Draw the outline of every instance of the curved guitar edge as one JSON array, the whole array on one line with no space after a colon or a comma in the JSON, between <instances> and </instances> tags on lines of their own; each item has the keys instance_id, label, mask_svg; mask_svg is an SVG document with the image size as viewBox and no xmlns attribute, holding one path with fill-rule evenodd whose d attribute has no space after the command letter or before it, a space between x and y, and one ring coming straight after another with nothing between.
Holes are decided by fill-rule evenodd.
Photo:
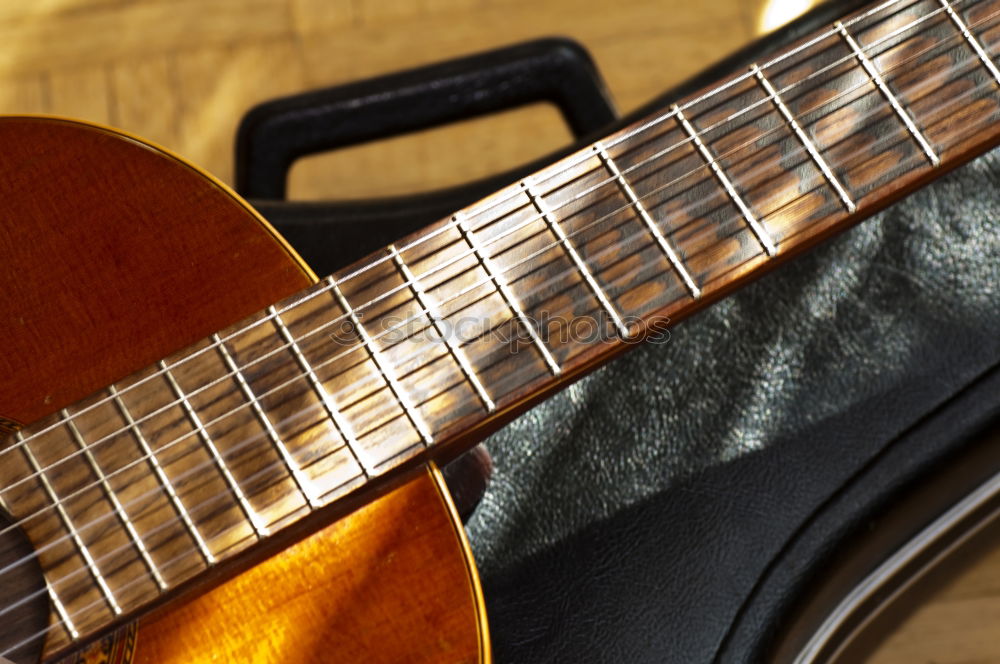
<instances>
[{"instance_id":1,"label":"curved guitar edge","mask_svg":"<svg viewBox=\"0 0 1000 664\"><path fill-rule=\"evenodd\" d=\"M5 227L0 228L0 281L14 286L0 290L0 308L10 316L0 318L0 339L6 351L0 358L0 372L7 378L0 387L0 415L10 429L38 420L177 350L318 281L316 275L272 225L223 182L169 150L128 133L91 122L46 115L1 115L0 190ZM39 388L29 397L26 385ZM100 243L91 239L99 228ZM237 276L241 287L232 288Z\"/></svg>"},{"instance_id":2,"label":"curved guitar edge","mask_svg":"<svg viewBox=\"0 0 1000 664\"><path fill-rule=\"evenodd\" d=\"M205 661L274 662L362 661L387 664L394 662L489 664L491 659L485 607L469 545L438 468L430 465L422 475L353 514L190 602L140 624L135 664L176 664Z\"/></svg>"},{"instance_id":3,"label":"curved guitar edge","mask_svg":"<svg viewBox=\"0 0 1000 664\"><path fill-rule=\"evenodd\" d=\"M797 603L772 650L772 661L788 664L839 664L866 660L883 639L941 583L997 541L1000 510L1000 431L997 427L976 439L959 454L935 470L931 491L924 481L909 487L857 535L842 543L819 579L814 579L810 592Z\"/></svg>"},{"instance_id":4,"label":"curved guitar edge","mask_svg":"<svg viewBox=\"0 0 1000 664\"><path fill-rule=\"evenodd\" d=\"M11 429L61 409L132 372L316 282L316 276L279 234L229 187L169 151L131 135L95 124L48 116L0 116L0 196L5 224L0 226L0 309L9 315L0 318L0 376L0 412ZM212 609L200 617L213 627L192 646L210 644L237 630L245 635L244 652L235 661L326 661L327 653L299 656L304 644L324 648L342 644L371 646L363 655L368 662L392 640L407 647L395 660L439 662L439 652L464 652L450 661L489 663L489 638L482 595L468 543L437 469L429 467L415 479L256 567L194 600ZM337 612L340 596L313 580L285 605L275 605L273 590L293 587L314 571L328 579L336 577L335 556L347 557L356 565L340 569L357 590L378 591L381 602L346 592L356 608L339 611L351 629L336 634L314 620ZM163 607L139 632L137 656L147 661L170 662L153 651L158 642L184 662L203 660L165 637L197 626L182 619L192 611L189 604ZM258 647L266 628L247 630L253 619L273 624L287 605L301 614L284 622L315 627L298 643L274 641L293 650L276 655ZM233 596L232 588L256 570L271 581ZM325 554L318 556L294 565L295 552L306 548ZM222 608L211 603L226 593L238 603ZM254 613L265 596L273 599L265 614ZM385 629L375 631L362 617L375 618ZM415 560L427 567L401 565ZM172 623L174 631L155 631Z\"/></svg>"},{"instance_id":5,"label":"curved guitar edge","mask_svg":"<svg viewBox=\"0 0 1000 664\"><path fill-rule=\"evenodd\" d=\"M229 185L211 173L169 148L149 139L135 134L127 130L110 126L97 122L53 114L18 113L0 115L0 122L19 119L61 123L80 127L81 129L97 131L127 140L164 157L212 184L212 186L251 216L270 237L276 243L281 247L288 257L311 283L317 282L319 277L308 263L303 259L292 245L276 230L272 224Z\"/></svg>"},{"instance_id":6,"label":"curved guitar edge","mask_svg":"<svg viewBox=\"0 0 1000 664\"><path fill-rule=\"evenodd\" d=\"M477 624L477 633L479 644L479 664L493 664L488 617L485 601L478 569L464 525L445 479L439 467L433 462L429 464L439 496L450 515L450 521L458 544L461 549L469 583L469 589L472 594Z\"/></svg>"}]
</instances>

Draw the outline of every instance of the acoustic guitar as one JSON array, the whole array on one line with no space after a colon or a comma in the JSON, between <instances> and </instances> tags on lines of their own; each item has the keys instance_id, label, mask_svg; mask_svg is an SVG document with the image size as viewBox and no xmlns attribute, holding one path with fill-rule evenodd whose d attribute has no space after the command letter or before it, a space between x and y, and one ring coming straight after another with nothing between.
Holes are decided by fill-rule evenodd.
<instances>
[{"instance_id":1,"label":"acoustic guitar","mask_svg":"<svg viewBox=\"0 0 1000 664\"><path fill-rule=\"evenodd\" d=\"M319 280L257 214L224 185L160 148L111 129L51 117L0 118L0 341L0 426L4 431L0 452L0 660L22 664L40 661L249 661L484 662L490 659L487 623L475 565L437 467L532 405L643 340L1000 142L1000 72L992 55L1000 44L1000 1L889 0L860 11L632 126L627 127L334 275Z\"/></svg>"}]
</instances>

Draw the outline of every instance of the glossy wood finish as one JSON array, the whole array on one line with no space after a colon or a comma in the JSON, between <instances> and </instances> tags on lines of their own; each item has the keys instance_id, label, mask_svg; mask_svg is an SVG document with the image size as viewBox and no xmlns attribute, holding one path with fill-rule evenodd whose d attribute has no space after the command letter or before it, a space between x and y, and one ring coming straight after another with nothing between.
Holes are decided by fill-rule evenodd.
<instances>
[{"instance_id":1,"label":"glossy wood finish","mask_svg":"<svg viewBox=\"0 0 1000 664\"><path fill-rule=\"evenodd\" d=\"M5 287L0 293L4 312L0 332L4 347L0 408L9 419L28 421L66 406L95 389L309 283L313 276L255 215L223 187L178 160L148 146L101 129L64 121L9 117L0 121L0 188L4 192L1 242L8 258L0 269ZM340 645L356 655L380 637L357 637L349 645L325 640L322 630L338 625L359 629L364 615L397 638L397 649L372 649L365 660L398 662L404 651L416 661L477 661L487 637L473 562L438 478L425 470L410 484L382 498L368 510L304 541L298 548L256 572L296 579L320 589L328 606L310 609L304 601L294 603L296 614L285 620L312 634L336 658ZM148 634L158 628L185 635L191 624L228 636L201 643L204 658L220 657L214 646L256 653L261 662L297 657L299 645L272 639L270 650L216 609L220 597L243 601L250 587L245 580L193 608L161 609L157 624L144 632L164 658L167 645L185 637ZM117 523L81 535L82 545L42 554L50 578L87 548L104 571L112 559L120 588L137 579L136 566L115 549ZM148 467L62 504L71 521L85 520L102 501L114 508L112 496L123 498L128 487L157 481ZM95 448L89 472L45 472L60 498L104 474L110 475L131 458ZM15 516L45 507L43 486L12 491L6 480L0 496ZM129 534L155 532L172 505L162 500ZM387 600L350 613L351 623L332 619L357 599L358 591ZM240 569L232 566L200 575L198 588L220 583ZM34 447L44 465L51 464L57 445ZM67 634L55 631L47 652L67 647ZM7 436L3 472L10 473L13 439ZM260 603L233 608L245 622ZM29 531L37 536L46 517L33 517ZM335 558L343 566L327 567L321 561ZM80 601L67 607L84 615ZM323 567L323 580L310 578ZM34 542L40 551L48 540Z\"/></svg>"},{"instance_id":2,"label":"glossy wood finish","mask_svg":"<svg viewBox=\"0 0 1000 664\"><path fill-rule=\"evenodd\" d=\"M287 527L312 529L385 491L427 460L448 458L538 400L658 330L665 321L681 318L1000 141L999 76L986 49L995 50L1000 3L985 1L953 7L943 2L899 0L862 11L649 119L613 135L315 285L26 430L17 450L27 458L4 479L24 504L41 495L36 477L45 466L79 489L51 490L32 509L47 513L31 534L58 533L42 564L86 618L85 633L152 604L238 553L256 551ZM145 437L165 436L177 469L141 495L159 491L164 514L172 484L185 503L208 513L188 523L179 505L174 521L155 519L179 531L167 539L166 565L177 562L176 576L158 578L160 564L144 555L144 537L117 503L124 489L106 486L85 450L135 437L129 413L136 415ZM115 532L88 543L57 508L66 493L87 504L77 510L84 519L123 523ZM100 564L122 550L129 553L118 566ZM214 549L199 542L198 532L208 532ZM33 460L43 446L51 456ZM127 404L111 404L119 391Z\"/></svg>"},{"instance_id":3,"label":"glossy wood finish","mask_svg":"<svg viewBox=\"0 0 1000 664\"><path fill-rule=\"evenodd\" d=\"M312 528L383 491L426 460L447 458L538 400L658 330L665 320L678 320L1000 140L996 69L986 51L997 45L997 2L968 3L956 8L942 2L898 0L866 9L655 116L611 136L200 343L25 431L24 460L5 480L29 500L39 467L91 478L68 498L88 501L84 519L123 522L114 535L83 543L66 516L38 501L49 523L38 523L34 532L62 532L42 563L87 616L89 631L147 605L223 560L267 542L273 532L301 522ZM176 469L140 495L159 492L161 513L170 514L169 485L176 485L182 503L208 513L191 524L178 504L164 559L175 575L162 578L116 498L121 489L99 485L98 466L80 451L121 440L135 449L129 412L141 423L140 431L168 452ZM109 569L87 558L87 548L103 548L102 560L127 551L126 561ZM50 453L41 463L30 457L41 446ZM117 456L145 458L133 449ZM207 531L212 547L198 540Z\"/></svg>"},{"instance_id":4,"label":"glossy wood finish","mask_svg":"<svg viewBox=\"0 0 1000 664\"><path fill-rule=\"evenodd\" d=\"M996 633L996 612L990 610L988 598L1000 578L991 567L968 569L970 560L992 548L994 559L1000 531L1000 431L994 427L972 437L960 453L936 465L932 483L917 483L895 495L872 521L837 544L839 549L798 600L773 640L766 660L778 664L829 664L927 662L954 664L997 661L1000 645L994 638L983 638ZM938 594L941 581L960 572L965 580L945 592L941 602L927 605L927 594ZM966 629L955 628L965 622Z\"/></svg>"},{"instance_id":5,"label":"glossy wood finish","mask_svg":"<svg viewBox=\"0 0 1000 664\"><path fill-rule=\"evenodd\" d=\"M0 241L0 283L5 284L0 295L0 338L21 340L15 350L0 355L0 415L27 424L78 400L120 378L309 283L309 275L292 260L288 249L270 234L242 230L256 218L215 182L198 176L190 166L111 133L95 130L81 131L78 124L28 119L4 119L0 124L0 188L4 228ZM240 273L209 269L214 264L244 267ZM109 284L95 297L96 284ZM45 386L39 390L25 389L31 385Z\"/></svg>"},{"instance_id":6,"label":"glossy wood finish","mask_svg":"<svg viewBox=\"0 0 1000 664\"><path fill-rule=\"evenodd\" d=\"M631 0L606 13L604 0L521 0L282 0L266 3L256 12L237 11L243 4L229 0L145 0L126 4L95 0L61 0L49 3L3 2L6 67L0 83L0 112L52 112L116 125L164 144L224 179L232 165L231 140L237 119L252 104L274 96L373 75L533 37L558 33L573 37L591 49L620 108L626 112L753 38L760 7L788 8L789 3L719 1L665 4L662 0ZM382 195L387 189L415 191L468 178L471 168L482 175L538 155L568 139L556 114L548 109L531 110L343 154L326 155L297 169L291 185L297 196ZM976 585L983 597L965 611L952 595L931 600L933 615L896 640L902 662L921 652L945 662L1000 659L988 636L996 629L1000 583ZM1000 558L981 564L980 574L997 577ZM428 168L413 169L412 162L436 156ZM209 30L203 20L206 11L214 17Z\"/></svg>"},{"instance_id":7,"label":"glossy wood finish","mask_svg":"<svg viewBox=\"0 0 1000 664\"><path fill-rule=\"evenodd\" d=\"M437 472L421 477L188 604L183 609L141 623L136 664L182 664L205 661L246 662L393 662L477 664L488 657L488 637L474 568L454 552L464 546L464 534L448 507L450 498ZM220 633L219 624L233 626Z\"/></svg>"}]
</instances>

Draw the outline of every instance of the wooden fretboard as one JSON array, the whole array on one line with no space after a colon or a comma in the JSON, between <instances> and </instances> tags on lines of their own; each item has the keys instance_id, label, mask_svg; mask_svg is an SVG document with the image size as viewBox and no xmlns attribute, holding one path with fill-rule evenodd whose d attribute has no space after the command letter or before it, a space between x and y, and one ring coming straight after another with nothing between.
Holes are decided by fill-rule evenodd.
<instances>
[{"instance_id":1,"label":"wooden fretboard","mask_svg":"<svg viewBox=\"0 0 1000 664\"><path fill-rule=\"evenodd\" d=\"M0 454L0 498L32 539L48 581L53 615L46 653L60 652L214 570L298 523L329 521L430 458L448 458L556 389L704 305L999 142L1000 133L1000 1L897 0L867 8L641 123L628 127L274 306L11 437Z\"/></svg>"}]
</instances>

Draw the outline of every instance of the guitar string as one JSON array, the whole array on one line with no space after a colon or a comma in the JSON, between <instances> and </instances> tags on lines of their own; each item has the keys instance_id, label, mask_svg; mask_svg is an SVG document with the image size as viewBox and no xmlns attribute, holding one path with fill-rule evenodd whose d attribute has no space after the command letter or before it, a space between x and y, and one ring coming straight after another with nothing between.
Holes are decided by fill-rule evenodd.
<instances>
[{"instance_id":1,"label":"guitar string","mask_svg":"<svg viewBox=\"0 0 1000 664\"><path fill-rule=\"evenodd\" d=\"M334 361L340 357L355 351L355 350L359 350L363 348L360 347L355 347L341 354L342 355L331 359L330 361ZM273 389L276 391L281 388L285 387L293 381L298 379L302 377L297 377L292 379L292 381L286 381L286 383ZM818 184L816 185L819 186L822 184L822 178L817 177L816 179ZM118 433L124 433L128 431L128 429L124 429L115 434L111 434L114 435L118 435ZM147 460L145 459L140 459L142 460L138 460L134 463L143 463ZM421 317L418 315L413 317L412 316L411 320ZM559 275L558 275L549 281L557 280ZM82 492L82 491L86 490L87 487L84 488L77 492L78 493ZM218 419L213 421L213 423L224 417L224 415L219 418ZM634 234L642 236L642 232L641 232ZM120 472L121 471L126 469L124 468L117 471L116 471L116 472ZM627 208L629 206L623 206L622 210L623 209ZM472 289L466 289L466 292L470 290ZM435 358L434 362L435 361L440 358ZM67 496L67 499L71 497L73 496ZM970 61L974 61L974 59L970 59ZM96 446L97 443L92 444ZM52 464L54 466L59 464ZM166 445L165 447L160 450L165 449ZM31 477L34 477L38 475L35 475ZM338 393L338 397L339 395L341 393ZM31 478L27 478L25 479L29 479ZM107 437L110 438L111 436ZM580 229L583 230L585 229Z\"/></svg>"},{"instance_id":2,"label":"guitar string","mask_svg":"<svg viewBox=\"0 0 1000 664\"><path fill-rule=\"evenodd\" d=\"M220 495L220 497L221 497L221 496Z\"/></svg>"},{"instance_id":3,"label":"guitar string","mask_svg":"<svg viewBox=\"0 0 1000 664\"><path fill-rule=\"evenodd\" d=\"M172 364L167 366L167 370L172 370L189 360L206 352L213 350L220 344L258 325L268 322L274 315L272 314L261 319L248 326L226 336L226 338L214 343L191 354ZM108 402L111 398L104 398L71 415L70 418L61 418L49 425L38 431L29 432L24 443L32 442L33 439L66 423L71 419L79 416L103 404ZM358 306L354 310L359 312L394 293L405 289L409 286L414 285L409 281L405 281L402 284L366 303ZM425 278L430 274L439 271L460 260L471 255L473 251L467 251L445 263L437 265L434 269L429 270L413 280L415 283ZM507 229L504 233L493 238L484 244L492 244L535 221L540 218L541 214L529 219L515 227ZM560 208L570 204L587 194L605 185L615 183L616 179L612 177L598 183L587 190L579 193L572 199L559 206ZM647 159L623 171L623 175L646 164L692 139L687 139L681 143L667 148ZM318 289L303 298L284 307L278 314L294 308L306 300L328 291L328 287L326 288ZM292 343L287 343L278 347L261 357L257 358L248 364L237 369L244 369L251 365L264 360L288 348ZM201 391L210 388L216 384L230 377L235 374L231 372L220 376L213 382L203 386L188 395L189 397L197 394ZM159 371L119 391L119 394L123 394L131 389L152 379L163 375L163 371ZM811 78L816 75L820 74L845 61L852 60L854 56L850 55L815 73L811 76L806 78ZM770 102L770 98L764 98L732 116L734 118L755 107ZM147 415L145 419L150 418L180 403L180 399L176 401L167 404L160 409ZM881 41L886 40L909 27L926 20L930 15L921 18L885 37ZM861 83L857 86L846 91L828 102L831 103L840 97L868 84L867 80ZM105 440L124 432L132 427L130 424L128 427L108 435L105 439L99 440L92 444L96 445L99 444ZM703 130L700 135L703 135L709 131L720 126L731 119L727 118ZM754 141L759 140L774 132L783 130L784 126L779 126L758 136ZM703 170L705 165L703 165L690 172L675 179L675 181L681 180L692 174ZM327 326L346 320L346 314L324 324ZM784 88L779 93L785 91L802 84L804 81L800 80L795 83ZM70 458L73 454L53 464L42 469L47 470ZM619 209L609 214L614 214L622 210L629 209L632 205L627 203ZM413 320L420 317L421 315L430 312L422 310L409 320ZM2 454L14 450L22 442L10 447L6 450L0 452ZM746 146L745 144L734 147L730 152L735 152ZM962 35L954 35L947 40L960 40ZM491 279L485 279L473 286L487 284ZM303 338L319 331L317 328L306 333ZM487 226L497 223L495 220L475 230L481 230ZM448 230L452 226L446 225L439 230ZM590 151L585 150L581 152L588 157L592 157L592 155L586 155ZM672 234L682 230L682 227L671 231ZM350 276L343 278L340 283L344 283ZM718 159L724 158L728 155L724 154L718 157ZM873 42L868 48L875 45L881 42ZM357 347L348 352L361 349L361 347ZM588 229L584 228L571 235ZM391 334L395 329L386 331ZM377 262L381 262L384 258L379 258ZM600 169L596 168L589 172L593 172ZM603 220L599 220L591 225L594 225ZM135 424L142 424L142 419ZM558 243L552 243L553 247L558 245ZM800 148L795 152L803 152ZM447 304L448 300L439 304ZM469 289L459 295L464 295ZM407 246L414 246L417 242L412 244ZM658 189L650 194L657 193ZM404 247L401 251L407 249ZM707 179L711 179L710 175ZM455 244L454 242L448 245Z\"/></svg>"},{"instance_id":4,"label":"guitar string","mask_svg":"<svg viewBox=\"0 0 1000 664\"><path fill-rule=\"evenodd\" d=\"M220 500L226 497L224 494L220 494L216 496L212 499L220 499ZM981 86L977 86L976 88L969 92L978 92L980 87L983 87ZM131 548L131 546L126 546L121 548L127 549ZM265 469L260 472L268 472L269 470L270 469ZM194 508L199 510L199 507Z\"/></svg>"},{"instance_id":5,"label":"guitar string","mask_svg":"<svg viewBox=\"0 0 1000 664\"><path fill-rule=\"evenodd\" d=\"M817 180L819 180L818 177Z\"/></svg>"},{"instance_id":6,"label":"guitar string","mask_svg":"<svg viewBox=\"0 0 1000 664\"><path fill-rule=\"evenodd\" d=\"M224 493L217 493L187 509L191 516L221 504L227 510L233 508L232 495ZM117 559L118 555L135 548L133 544L124 544L94 558L95 564ZM0 617L12 610L48 592L48 588L43 588L19 599L0 610ZM239 521L216 534L205 538L207 543L211 543L221 539L225 540L232 531L248 529L247 521ZM303 418L308 410L320 414L323 410L321 403L303 409L276 423L278 427L285 426L298 419ZM89 568L83 566L51 582L51 587L57 589L78 575L89 575ZM187 554L176 556L157 566L163 573L172 566L183 562L188 554L203 560L193 547ZM168 528L184 525L174 518L164 521L146 532L147 536L154 535ZM203 464L189 469L175 479L182 481L199 475L212 464ZM252 530L246 536L229 544L227 548L213 554L219 556L249 540L257 539ZM259 470L244 479L247 483L268 475L277 464ZM261 487L260 494L266 494L269 489L279 486L283 483L285 477ZM0 570L0 577L29 559L29 555L19 561ZM297 511L308 509L308 503L304 502L298 508L274 520L277 522L287 518ZM253 443L266 438L268 434L261 432L250 437L247 443ZM264 510L282 502L288 497L286 493L264 506ZM350 480L324 493L324 497L337 492L351 482ZM131 502L143 501L160 491L154 491L143 494ZM120 590L142 581L145 577L138 577L119 587ZM77 530L81 533L88 527L96 523L97 519ZM149 515L141 512L134 518L139 519ZM175 539L164 541L163 546ZM208 569L212 565L206 565L203 570ZM83 609L90 608L95 605L89 605ZM158 508L150 506L151 511ZM103 598L96 603L104 602Z\"/></svg>"},{"instance_id":7,"label":"guitar string","mask_svg":"<svg viewBox=\"0 0 1000 664\"><path fill-rule=\"evenodd\" d=\"M224 339L189 355L166 367L167 371L175 368L187 361L206 352L213 350L216 345L247 331L247 330L267 322L276 316L271 314L253 322L248 326L230 334ZM450 264L458 261L465 257L472 255L473 251L468 250L461 255L455 257L446 264L439 265L418 277L415 277L414 281L418 281L425 278L431 273L445 268ZM400 251L405 251L439 234L448 230L450 226L446 224L439 229L414 241L410 244L403 247ZM315 290L299 300L286 305L278 314L282 313L296 307L306 300L328 291L328 287L320 290ZM385 261L385 257L380 257L353 273L342 278L341 283L345 282L356 275ZM55 428L63 425L68 421L64 418L56 421L49 425L44 429L40 431L31 432L29 438L33 438ZM386 298L396 292L403 290L412 285L408 280L390 291L382 294L375 301ZM122 390L123 393L149 380L162 376L163 372L159 371ZM82 411L79 411L72 416L77 416L108 401L108 398L104 398L96 403L92 404ZM798 81L782 89L779 93L789 90L797 86L802 84L813 76L808 76L806 79ZM491 244L519 229L509 229L502 235L491 239L487 244ZM588 193L589 191L580 192L570 200L565 202L563 205L567 205L572 203ZM770 100L765 98L745 109L747 111L759 105L768 103ZM915 25L930 16L939 12L941 10L936 10L929 15L912 22L909 26ZM702 135L727 121L727 119L705 129L702 133ZM853 55L849 55L829 67L832 67L843 62L848 61L853 59ZM613 181L613 178L609 178L603 182L597 184L591 189L596 189L602 185ZM537 215L523 223L521 227L539 218L543 215ZM607 146L612 146L624 139L621 137L609 142ZM634 169L644 165L641 163L635 165L623 173L623 175ZM370 302L359 306L355 309L358 311L374 303ZM694 139L690 137L673 147L677 147ZM673 114L669 113L658 120L659 121L669 118ZM637 134L639 129L630 131L629 136ZM549 179L556 177L558 173L547 177L543 182ZM585 150L580 153L586 159L588 156ZM285 348L276 348L272 353L279 352ZM877 45L882 39L868 46L869 47ZM895 32L899 32L906 29L906 25ZM347 316L346 314L338 320L346 320ZM783 58L776 58L774 62L780 61ZM668 148L663 152L669 152L672 148ZM476 215L482 214L482 211L477 211ZM887 39L893 35L888 35L883 39ZM815 73L816 74L823 73L823 70ZM686 106L694 102L688 102ZM219 378L224 379L226 375ZM894 3L885 3L888 5ZM331 323L338 321L331 321Z\"/></svg>"},{"instance_id":8,"label":"guitar string","mask_svg":"<svg viewBox=\"0 0 1000 664\"><path fill-rule=\"evenodd\" d=\"M969 92L969 94L973 94L974 93L979 91L977 90L973 90ZM817 183L821 183L821 178L816 177ZM552 279L554 280L558 280L558 274L557 276ZM74 496L67 496L66 499L73 497ZM219 420L220 420L225 416L223 415L224 416L220 416ZM218 420L214 420L213 423L218 421ZM610 251L610 249L606 250L604 251ZM233 451L235 450L230 450Z\"/></svg>"},{"instance_id":9,"label":"guitar string","mask_svg":"<svg viewBox=\"0 0 1000 664\"><path fill-rule=\"evenodd\" d=\"M447 304L452 300L456 300L484 285L488 285L490 280L487 278L473 284L459 293L442 302L439 306ZM619 208L598 219L587 226L576 231L569 235L572 236L585 231L592 227L596 226L607 218L632 207L629 203ZM387 334L390 334L403 327L408 323L418 319L431 311L422 309L401 324L387 330L375 338L375 340ZM111 439L116 436L132 430L133 426L129 426L111 433L101 439L90 444L91 447L95 447ZM188 394L189 398L215 385L234 374L229 373L207 384ZM669 187L699 170L703 170L703 166L697 169L679 177L674 180L663 185L647 195L652 195ZM167 404L161 408L145 416L136 422L137 425L165 411L171 407L178 404L178 401ZM363 345L359 345L346 350L328 361L333 362L353 352L366 350ZM544 247L510 267L507 271L511 270L533 258L538 255L547 251L549 247ZM286 344L242 367L244 369L251 365L277 353L287 348ZM846 96L855 90L865 86L868 82L862 82L861 84L845 91L832 100L830 100L823 105L829 105L838 98ZM59 465L64 461L68 461L77 454L71 454L48 466L41 469L43 471L51 470ZM21 483L37 477L37 474L24 478L7 488L9 490L17 486ZM304 338L318 331L318 329L314 329L294 341L300 341ZM760 136L737 147L734 151L746 146L748 143L760 140ZM683 231L686 227L681 227L671 231L671 235ZM788 154L801 154L804 152L800 147ZM925 49L925 51L917 54L909 59L920 57L926 52L933 49ZM336 320L327 322L322 327L335 323ZM81 411L70 417L76 417L85 411ZM899 66L905 65L909 61L903 61ZM8 451L16 449L16 446L12 446ZM772 132L768 131L761 135L762 136ZM30 442L31 438L23 442L26 443ZM717 194L720 198L724 200L721 194ZM821 183L821 179L817 178L817 182ZM936 44L934 48L940 46L940 44ZM804 112L811 112L812 108ZM976 60L970 59L971 63ZM142 459L136 462L141 463ZM635 234L641 236L642 233ZM554 244L549 246L556 246L555 242ZM119 392L120 395L124 390ZM471 306L471 304L465 306Z\"/></svg>"},{"instance_id":10,"label":"guitar string","mask_svg":"<svg viewBox=\"0 0 1000 664\"><path fill-rule=\"evenodd\" d=\"M609 149L673 117L674 113L671 111L645 122L608 141L604 147ZM818 35L806 42L760 66L762 70L784 61L821 41L837 34L838 30L834 29ZM752 74L744 73L693 99L680 105L680 110L687 110L694 105L711 98L748 78ZM561 164L563 169L547 174L535 184L541 184L564 174L575 166L593 157L588 150L582 150L566 158L571 163ZM844 27L850 27L886 8L900 3L905 0L888 0L857 16L843 21ZM446 224L397 249L402 253L418 246L449 230L450 225ZM488 201L491 205L475 212L475 216L482 215L517 197L521 192L512 190L503 198L503 191ZM344 276L339 283L343 283L389 260L389 256L382 256ZM271 314L253 322L223 338L222 343L229 340L271 320L275 314ZM278 314L288 311L329 290L324 288L310 293L297 300L286 305ZM166 370L171 370L192 359L214 349L213 345L194 352L167 366ZM66 418L52 422L44 429L30 433L33 438L66 424ZM133 389L146 382L162 375L162 371L146 377L125 389ZM911 4L899 8L890 17L918 4L923 0L914 0ZM807 81L811 76L778 91L779 94ZM87 411L111 400L106 398L87 406ZM689 143L694 138L686 138L678 146ZM880 43L876 41L865 46L870 48ZM951 6L957 6L963 0L955 0ZM931 15L943 12L942 8L933 11ZM854 55L846 57L841 61L850 61ZM923 19L919 19L908 25L914 25ZM544 174L547 168L537 175ZM86 410L75 414L83 414ZM427 275L421 275L417 280ZM574 199L565 203L572 203Z\"/></svg>"},{"instance_id":11,"label":"guitar string","mask_svg":"<svg viewBox=\"0 0 1000 664\"><path fill-rule=\"evenodd\" d=\"M86 608L89 608L90 606L94 606L96 604L100 604L100 601L98 601L93 603ZM980 86L978 86L975 90L977 93L978 91ZM217 496L216 498L221 498L221 496ZM122 548L130 548L126 546Z\"/></svg>"}]
</instances>

